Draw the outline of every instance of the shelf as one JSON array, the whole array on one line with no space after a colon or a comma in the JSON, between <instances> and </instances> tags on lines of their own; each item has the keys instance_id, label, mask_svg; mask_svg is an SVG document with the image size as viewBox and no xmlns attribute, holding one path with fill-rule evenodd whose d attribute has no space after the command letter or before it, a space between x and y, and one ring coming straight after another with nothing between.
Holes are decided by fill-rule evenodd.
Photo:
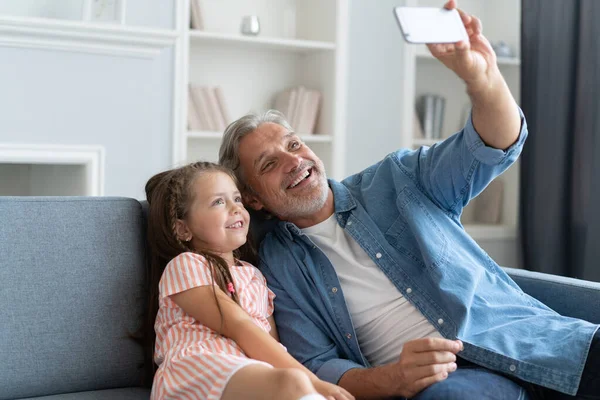
<instances>
[{"instance_id":1,"label":"shelf","mask_svg":"<svg viewBox=\"0 0 600 400\"><path fill-rule=\"evenodd\" d=\"M516 238L517 234L517 228L514 226L498 224L499 225L487 224L465 224L464 227L466 231L473 239L478 240L487 240L508 239L512 239Z\"/></svg>"},{"instance_id":2,"label":"shelf","mask_svg":"<svg viewBox=\"0 0 600 400\"><path fill-rule=\"evenodd\" d=\"M106 24L98 24L76 21L64 21L41 18L0 16L0 44L4 47L30 48L48 50L76 52L82 53L132 57L137 58L153 58L159 55L164 48L172 46L177 41L178 31L172 30L143 28Z\"/></svg>"},{"instance_id":3,"label":"shelf","mask_svg":"<svg viewBox=\"0 0 600 400\"><path fill-rule=\"evenodd\" d=\"M187 133L187 139L214 139L221 140L223 135L222 132L210 131L191 131ZM307 143L327 143L332 142L332 136L326 135L315 134L313 135L298 135L302 140Z\"/></svg>"},{"instance_id":4,"label":"shelf","mask_svg":"<svg viewBox=\"0 0 600 400\"><path fill-rule=\"evenodd\" d=\"M240 34L230 34L211 32L190 30L190 43L204 43L237 46L252 46L257 49L270 49L304 53L312 51L331 51L336 49L336 43L328 42L294 39L286 39L270 37L260 37L244 36Z\"/></svg>"},{"instance_id":5,"label":"shelf","mask_svg":"<svg viewBox=\"0 0 600 400\"><path fill-rule=\"evenodd\" d=\"M521 59L514 57L497 57L497 65L515 66L519 66L521 63ZM420 50L416 53L417 60L437 60L430 53Z\"/></svg>"}]
</instances>

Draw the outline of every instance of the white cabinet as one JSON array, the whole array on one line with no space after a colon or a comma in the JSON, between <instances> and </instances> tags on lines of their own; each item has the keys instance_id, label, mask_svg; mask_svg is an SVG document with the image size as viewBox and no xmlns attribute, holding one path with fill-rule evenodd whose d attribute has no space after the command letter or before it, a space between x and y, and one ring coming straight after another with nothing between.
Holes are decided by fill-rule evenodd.
<instances>
[{"instance_id":1,"label":"white cabinet","mask_svg":"<svg viewBox=\"0 0 600 400\"><path fill-rule=\"evenodd\" d=\"M287 88L301 86L322 92L321 105L314 134L298 133L324 162L329 176L343 179L345 123L345 113L347 0L200 0L204 30L189 29L189 0L179 2L178 29L182 38L176 82L179 107L175 118L173 158L179 164L188 161L202 160L217 161L222 132L204 131L187 131L187 84L221 88L232 120L236 119L251 111L261 112L273 107L275 95ZM240 32L242 18L248 15L257 15L260 23L260 33L256 36L244 36Z\"/></svg>"},{"instance_id":2,"label":"white cabinet","mask_svg":"<svg viewBox=\"0 0 600 400\"><path fill-rule=\"evenodd\" d=\"M432 94L445 97L445 109L442 127L441 139L448 137L463 128L470 107L470 103L464 83L432 56L424 45L405 46L406 60L405 64L406 76L414 78L404 86L404 94L414 102L404 102L408 105L403 112L404 118L403 129L403 146L415 148L431 145L440 139L426 139L418 136L414 131L412 121L415 106L423 95ZM482 22L484 35L493 43L501 40L508 44L512 52L512 57L498 57L499 68L516 100L520 101L520 33L521 7L520 0L461 0L458 5L468 13L478 16ZM518 162L498 178L503 184L502 204L499 224L481 224L474 220L474 209L477 199L471 202L464 211L462 221L467 231L478 241L515 239L517 235L519 186L519 167ZM444 2L436 0L406 0L404 5L439 7Z\"/></svg>"}]
</instances>

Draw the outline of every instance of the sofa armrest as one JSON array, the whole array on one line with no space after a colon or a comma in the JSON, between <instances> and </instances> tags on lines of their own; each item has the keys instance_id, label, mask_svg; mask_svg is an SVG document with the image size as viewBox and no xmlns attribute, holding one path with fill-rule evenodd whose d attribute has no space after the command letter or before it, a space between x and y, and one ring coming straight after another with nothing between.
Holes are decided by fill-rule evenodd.
<instances>
[{"instance_id":1,"label":"sofa armrest","mask_svg":"<svg viewBox=\"0 0 600 400\"><path fill-rule=\"evenodd\" d=\"M543 303L555 311L562 315L582 319L596 324L600 324L600 283L593 282L536 272L519 269L507 268L503 268L509 275L521 288L525 292Z\"/></svg>"}]
</instances>

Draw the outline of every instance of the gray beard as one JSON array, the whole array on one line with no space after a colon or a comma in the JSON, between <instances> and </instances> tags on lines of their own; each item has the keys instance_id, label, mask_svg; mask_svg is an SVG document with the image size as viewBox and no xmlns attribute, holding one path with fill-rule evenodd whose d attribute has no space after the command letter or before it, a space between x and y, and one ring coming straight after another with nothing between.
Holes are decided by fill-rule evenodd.
<instances>
[{"instance_id":1,"label":"gray beard","mask_svg":"<svg viewBox=\"0 0 600 400\"><path fill-rule=\"evenodd\" d=\"M321 190L320 196L309 200L301 198L290 198L286 205L282 206L280 210L271 210L273 214L277 215L279 219L287 220L311 216L323 208L328 197L328 185L327 180L324 176L319 179L319 186Z\"/></svg>"}]
</instances>

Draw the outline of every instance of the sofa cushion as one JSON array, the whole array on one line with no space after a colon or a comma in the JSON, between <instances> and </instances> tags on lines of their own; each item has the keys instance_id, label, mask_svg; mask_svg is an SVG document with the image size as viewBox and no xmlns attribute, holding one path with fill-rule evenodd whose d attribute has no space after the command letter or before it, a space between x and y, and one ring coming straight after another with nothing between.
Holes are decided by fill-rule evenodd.
<instances>
[{"instance_id":1,"label":"sofa cushion","mask_svg":"<svg viewBox=\"0 0 600 400\"><path fill-rule=\"evenodd\" d=\"M90 197L0 197L0 354L2 365L0 376L0 400L93 390L139 386L142 374L143 351L127 336L138 328L144 305L142 289L144 274L144 231L141 206L136 200L123 198Z\"/></svg>"},{"instance_id":2,"label":"sofa cushion","mask_svg":"<svg viewBox=\"0 0 600 400\"><path fill-rule=\"evenodd\" d=\"M114 389L95 391L81 392L48 396L39 397L22 399L20 400L101 400L148 400L150 396L150 389L134 388L126 388L124 389Z\"/></svg>"}]
</instances>

